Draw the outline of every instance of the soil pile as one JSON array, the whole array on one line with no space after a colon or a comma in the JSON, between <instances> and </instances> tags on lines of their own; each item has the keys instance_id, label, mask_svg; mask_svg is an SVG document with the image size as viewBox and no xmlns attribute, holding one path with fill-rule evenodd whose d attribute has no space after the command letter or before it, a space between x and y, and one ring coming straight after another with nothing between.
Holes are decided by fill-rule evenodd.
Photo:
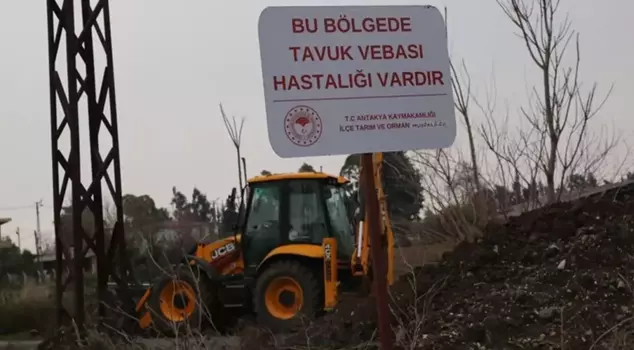
<instances>
[{"instance_id":1,"label":"soil pile","mask_svg":"<svg viewBox=\"0 0 634 350\"><path fill-rule=\"evenodd\" d=\"M596 349L634 349L634 186L625 187L571 203L562 203L517 217L504 226L492 227L484 238L477 242L461 244L437 266L426 266L403 278L392 287L393 326L400 347L412 349L569 349L573 350ZM335 348L352 345L375 337L376 318L373 299L368 298L342 303L339 310L316 325L312 342Z\"/></svg>"}]
</instances>

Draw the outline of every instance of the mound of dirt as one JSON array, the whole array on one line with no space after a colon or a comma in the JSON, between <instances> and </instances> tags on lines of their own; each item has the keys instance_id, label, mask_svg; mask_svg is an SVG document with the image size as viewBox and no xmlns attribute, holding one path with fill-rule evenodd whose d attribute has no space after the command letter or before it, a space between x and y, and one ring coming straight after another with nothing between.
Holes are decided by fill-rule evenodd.
<instances>
[{"instance_id":1,"label":"mound of dirt","mask_svg":"<svg viewBox=\"0 0 634 350\"><path fill-rule=\"evenodd\" d=\"M634 349L634 185L571 203L561 203L514 218L505 226L491 227L484 238L474 243L462 243L451 253L445 255L440 264L426 266L403 278L392 287L393 326L399 347L413 349L568 349L573 350L596 349ZM312 328L319 330L311 338L312 345L323 344L332 349L356 344L376 338L376 316L373 299L342 301L340 310L326 317Z\"/></svg>"}]
</instances>

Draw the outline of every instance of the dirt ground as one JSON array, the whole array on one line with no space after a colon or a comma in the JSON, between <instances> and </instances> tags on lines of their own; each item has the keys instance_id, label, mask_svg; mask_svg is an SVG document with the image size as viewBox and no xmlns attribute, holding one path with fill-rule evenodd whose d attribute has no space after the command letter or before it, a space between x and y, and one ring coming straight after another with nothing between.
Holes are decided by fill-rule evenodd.
<instances>
[{"instance_id":1,"label":"dirt ground","mask_svg":"<svg viewBox=\"0 0 634 350\"><path fill-rule=\"evenodd\" d=\"M564 204L559 204L514 218L506 225L489 227L484 238L474 243L462 243L435 264L428 264L402 277L391 289L391 321L399 348L443 350L478 349L558 349L583 350L634 349L634 187L630 186L604 195ZM372 297L344 300L337 311L328 315L305 331L296 341L304 346L310 340L311 347L335 349L347 348L376 339L377 318ZM421 248L411 247L401 251L400 256L416 267L438 259L447 246ZM407 264L400 263L398 270L405 273Z\"/></svg>"}]
</instances>

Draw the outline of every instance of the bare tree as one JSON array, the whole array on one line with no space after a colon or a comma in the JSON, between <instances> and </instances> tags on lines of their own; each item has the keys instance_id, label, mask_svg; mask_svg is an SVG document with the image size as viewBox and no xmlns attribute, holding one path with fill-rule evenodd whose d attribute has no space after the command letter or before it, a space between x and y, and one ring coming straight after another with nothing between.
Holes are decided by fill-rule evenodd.
<instances>
[{"instance_id":1,"label":"bare tree","mask_svg":"<svg viewBox=\"0 0 634 350\"><path fill-rule=\"evenodd\" d=\"M465 81L462 81L457 72L453 63L450 63L451 73L452 71L451 82L454 93L454 100L455 107L462 117L467 132L470 157L470 167L473 185L475 186L476 193L480 191L480 178L478 162L473 129L470 117L470 111L469 107L471 95L471 79L463 60L462 65Z\"/></svg>"},{"instance_id":2,"label":"bare tree","mask_svg":"<svg viewBox=\"0 0 634 350\"><path fill-rule=\"evenodd\" d=\"M454 104L455 108L462 117L467 133L469 146L471 166L472 181L478 192L480 191L480 177L478 168L477 152L474 139L473 129L470 117L470 110L469 108L472 91L471 90L471 79L464 60L463 60L461 65L464 76L464 81L458 73L452 61L450 61L451 77L451 84L454 94ZM448 32L448 14L446 6L444 10L445 15L445 19L447 34Z\"/></svg>"},{"instance_id":3,"label":"bare tree","mask_svg":"<svg viewBox=\"0 0 634 350\"><path fill-rule=\"evenodd\" d=\"M442 149L438 150L416 152L411 160L425 170L422 174L423 191L425 196L425 218L417 233L426 241L432 239L433 242L444 241L452 241L456 242L473 239L481 234L481 229L488 219L488 214L484 207L485 202L481 201L485 196L479 197L479 193L474 191L474 187L471 178L472 174L469 162L465 162L461 152L455 149Z\"/></svg>"},{"instance_id":4,"label":"bare tree","mask_svg":"<svg viewBox=\"0 0 634 350\"><path fill-rule=\"evenodd\" d=\"M238 124L235 115L230 119L225 113L222 104L219 104L220 110L226 130L236 150L238 170L239 182L240 189L244 188L243 187L243 178L241 160L241 140L244 123L245 119L244 117L240 119L240 123Z\"/></svg>"},{"instance_id":5,"label":"bare tree","mask_svg":"<svg viewBox=\"0 0 634 350\"><path fill-rule=\"evenodd\" d=\"M423 170L421 180L425 197L425 208L426 224L420 227L419 234L426 240L431 237L441 237L441 240L450 240L459 241L471 238L479 233L477 221L487 215L484 209L485 198L482 190L482 183L474 130L470 112L470 104L472 96L471 87L471 78L464 62L461 62L460 75L452 60L450 64L451 74L451 85L454 97L454 106L460 116L468 138L468 157L463 157L463 150L454 148L429 151L418 151L414 153L411 159ZM448 13L445 7L445 19L448 36Z\"/></svg>"},{"instance_id":6,"label":"bare tree","mask_svg":"<svg viewBox=\"0 0 634 350\"><path fill-rule=\"evenodd\" d=\"M493 173L489 175L492 186L497 192L504 191L497 194L498 208L504 216L508 215L512 205L522 204L518 209L522 211L533 208L539 204L538 186L540 161L543 153L544 139L540 134L537 138L533 135L538 134L532 127L521 120L518 126L514 129L510 129L510 116L507 106L501 114L497 104L497 87L493 73L492 79L489 87L482 98L474 100L484 118L484 122L480 125L478 130L484 145L492 159ZM529 189L528 196L524 196L524 189ZM512 190L507 193L508 188Z\"/></svg>"},{"instance_id":7,"label":"bare tree","mask_svg":"<svg viewBox=\"0 0 634 350\"><path fill-rule=\"evenodd\" d=\"M605 103L611 92L611 88L604 98L597 100L597 83L593 84L587 93L582 92L579 72L581 57L580 52L579 35L575 33L567 16L560 17L560 0L538 0L534 1L516 0L497 0L500 7L518 30L532 61L539 70L540 86L532 89L529 105L520 109L521 113L533 130L522 134L521 140L524 147L530 147L533 159L537 164L546 181L546 195L548 202L556 201L561 193L557 193L557 189L567 176L580 166L594 164L605 158L606 154L617 145L615 137L601 145L596 144L590 145L589 123ZM564 64L571 52L574 64Z\"/></svg>"}]
</instances>

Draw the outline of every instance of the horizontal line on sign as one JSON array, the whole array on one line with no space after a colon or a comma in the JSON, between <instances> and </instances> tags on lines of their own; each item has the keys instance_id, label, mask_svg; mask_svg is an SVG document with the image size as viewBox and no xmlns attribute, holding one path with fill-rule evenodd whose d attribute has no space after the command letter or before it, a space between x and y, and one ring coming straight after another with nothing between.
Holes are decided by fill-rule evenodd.
<instances>
[{"instance_id":1,"label":"horizontal line on sign","mask_svg":"<svg viewBox=\"0 0 634 350\"><path fill-rule=\"evenodd\" d=\"M313 98L285 99L279 99L273 100L274 103L283 102L293 102L316 101L321 101L344 100L369 100L376 99L399 98L424 97L443 96L449 95L446 93L437 93L433 94L415 94L393 95L362 96L335 97Z\"/></svg>"}]
</instances>

